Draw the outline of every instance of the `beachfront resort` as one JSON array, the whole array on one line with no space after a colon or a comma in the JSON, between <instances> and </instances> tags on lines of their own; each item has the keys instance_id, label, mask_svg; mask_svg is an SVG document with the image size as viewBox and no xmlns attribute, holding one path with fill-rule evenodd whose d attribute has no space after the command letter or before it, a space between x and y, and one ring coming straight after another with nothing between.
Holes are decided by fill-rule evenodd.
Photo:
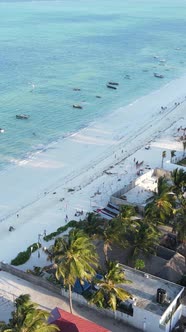
<instances>
[{"instance_id":1,"label":"beachfront resort","mask_svg":"<svg viewBox=\"0 0 186 332\"><path fill-rule=\"evenodd\" d=\"M31 294L31 299L23 299L31 303L37 299L38 307L33 310L47 309L47 314L44 311L46 324L50 323L52 328L58 327L61 331L65 328L64 321L77 329L80 323L76 315L92 320L98 327L92 326L98 331L153 331L173 331L184 326L185 308L184 304L185 262L185 192L186 182L185 159L185 143L184 119L181 118L153 141L150 141L126 159L122 158L123 152L119 150L113 154L111 163L91 181L88 177L84 186L72 185L72 179L66 190L66 197L63 188L57 187L46 193L41 199L18 211L8 218L11 229L7 230L13 244L18 232L24 231L27 215L32 211L33 221L41 221L36 241L28 241L26 246L15 255L11 250L1 258L1 320L6 322L2 326L2 331L11 326L10 315L13 309L18 310L19 302L15 302L21 294ZM65 219L49 232L46 218L58 219L59 215ZM44 305L46 299L36 294L41 290L43 286L44 294L50 291L55 301ZM67 258L70 252L73 253L72 260ZM54 319L48 317L55 312ZM68 315L69 307L72 316ZM17 226L22 221L22 227ZM67 305L70 297L70 307ZM114 321L118 322L116 327Z\"/></svg>"}]
</instances>

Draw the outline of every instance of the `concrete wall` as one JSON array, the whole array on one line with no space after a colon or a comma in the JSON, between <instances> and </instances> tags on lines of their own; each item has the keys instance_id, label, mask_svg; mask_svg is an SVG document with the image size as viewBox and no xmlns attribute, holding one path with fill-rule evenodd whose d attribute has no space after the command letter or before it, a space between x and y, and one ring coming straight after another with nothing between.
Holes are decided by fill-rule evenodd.
<instances>
[{"instance_id":1,"label":"concrete wall","mask_svg":"<svg viewBox=\"0 0 186 332\"><path fill-rule=\"evenodd\" d=\"M149 311L147 311L142 308L135 306L133 306L133 316L128 315L125 313L119 311L113 312L112 310L104 309L99 308L92 304L88 303L87 302L81 295L74 293L72 295L73 300L84 305L91 307L92 309L97 311L103 315L109 317L122 321L127 324L133 326L139 330L139 332L141 331L156 332L163 332L161 331L169 332L167 331L165 326L160 326L159 322L161 317ZM63 290L62 288L61 293L62 295L68 298L68 291Z\"/></svg>"},{"instance_id":2,"label":"concrete wall","mask_svg":"<svg viewBox=\"0 0 186 332\"><path fill-rule=\"evenodd\" d=\"M182 305L182 316L186 317L186 305Z\"/></svg>"},{"instance_id":3,"label":"concrete wall","mask_svg":"<svg viewBox=\"0 0 186 332\"><path fill-rule=\"evenodd\" d=\"M45 280L40 277L35 276L31 274L27 273L12 266L1 262L0 264L0 268L4 271L14 275L23 279L29 282L38 286L40 286L56 294L60 295L61 293L60 286L56 286L49 282L50 281Z\"/></svg>"},{"instance_id":4,"label":"concrete wall","mask_svg":"<svg viewBox=\"0 0 186 332\"><path fill-rule=\"evenodd\" d=\"M153 175L159 178L160 177L164 177L168 179L171 177L171 173L170 172L165 170L161 168L156 168L155 170L154 168L154 172Z\"/></svg>"},{"instance_id":5,"label":"concrete wall","mask_svg":"<svg viewBox=\"0 0 186 332\"><path fill-rule=\"evenodd\" d=\"M137 186L138 186L145 180L152 177L154 175L154 171L153 169L140 176L136 179L132 181L127 185L123 186L125 187L121 189L116 192L110 197L110 201L112 204L119 205L126 205L137 206L139 210L139 213L143 214L144 212L144 207L141 205L136 204L138 203L132 203L122 199L120 197Z\"/></svg>"},{"instance_id":6,"label":"concrete wall","mask_svg":"<svg viewBox=\"0 0 186 332\"><path fill-rule=\"evenodd\" d=\"M142 308L133 305L133 316L131 316L119 311L114 312L111 310L98 308L94 305L88 303L81 295L74 293L72 295L73 300L83 305L88 306L97 311L105 316L110 317L117 320L120 320L126 323L135 327L140 331L157 332L169 332L170 321L165 325L165 320L175 306L177 302L178 297L180 296L181 292L168 308L162 317L155 314ZM45 280L40 277L34 276L9 265L8 264L0 263L0 268L5 271L12 274L17 276L38 286L40 286L59 295L69 298L68 291L56 286ZM183 310L181 304L176 311L172 316L171 321L171 327L175 326L176 323L180 317ZM186 314L186 307L185 312Z\"/></svg>"},{"instance_id":7,"label":"concrete wall","mask_svg":"<svg viewBox=\"0 0 186 332\"><path fill-rule=\"evenodd\" d=\"M177 308L177 303L178 299L181 299L181 294L183 293L184 289L184 287L177 296L172 302L162 316L160 322L160 324L165 326L167 327L166 331L169 331L171 326L172 329L176 324L180 318L182 314L182 307L180 304Z\"/></svg>"}]
</instances>

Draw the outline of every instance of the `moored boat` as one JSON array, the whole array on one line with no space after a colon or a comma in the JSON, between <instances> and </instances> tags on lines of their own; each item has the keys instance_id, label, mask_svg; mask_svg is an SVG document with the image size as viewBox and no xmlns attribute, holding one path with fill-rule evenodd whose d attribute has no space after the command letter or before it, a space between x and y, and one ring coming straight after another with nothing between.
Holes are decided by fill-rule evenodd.
<instances>
[{"instance_id":1,"label":"moored boat","mask_svg":"<svg viewBox=\"0 0 186 332\"><path fill-rule=\"evenodd\" d=\"M116 90L117 88L115 86L107 84L107 88L114 89Z\"/></svg>"},{"instance_id":2,"label":"moored boat","mask_svg":"<svg viewBox=\"0 0 186 332\"><path fill-rule=\"evenodd\" d=\"M82 106L77 104L73 104L73 108L82 109L83 107Z\"/></svg>"},{"instance_id":3,"label":"moored boat","mask_svg":"<svg viewBox=\"0 0 186 332\"><path fill-rule=\"evenodd\" d=\"M119 84L120 83L110 81L109 83L108 81L108 85L118 86Z\"/></svg>"},{"instance_id":4,"label":"moored boat","mask_svg":"<svg viewBox=\"0 0 186 332\"><path fill-rule=\"evenodd\" d=\"M164 78L164 76L162 74L154 73L154 77L160 78Z\"/></svg>"},{"instance_id":5,"label":"moored boat","mask_svg":"<svg viewBox=\"0 0 186 332\"><path fill-rule=\"evenodd\" d=\"M27 119L31 116L24 114L18 114L17 116L16 114L16 119Z\"/></svg>"}]
</instances>

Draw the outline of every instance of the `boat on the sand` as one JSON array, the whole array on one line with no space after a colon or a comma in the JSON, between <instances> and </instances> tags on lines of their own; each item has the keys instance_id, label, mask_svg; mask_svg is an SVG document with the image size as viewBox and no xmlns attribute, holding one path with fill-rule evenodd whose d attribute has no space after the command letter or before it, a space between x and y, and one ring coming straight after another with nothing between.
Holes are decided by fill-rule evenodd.
<instances>
[{"instance_id":1,"label":"boat on the sand","mask_svg":"<svg viewBox=\"0 0 186 332\"><path fill-rule=\"evenodd\" d=\"M25 114L18 114L17 116L16 114L16 119L29 119L30 116Z\"/></svg>"}]
</instances>

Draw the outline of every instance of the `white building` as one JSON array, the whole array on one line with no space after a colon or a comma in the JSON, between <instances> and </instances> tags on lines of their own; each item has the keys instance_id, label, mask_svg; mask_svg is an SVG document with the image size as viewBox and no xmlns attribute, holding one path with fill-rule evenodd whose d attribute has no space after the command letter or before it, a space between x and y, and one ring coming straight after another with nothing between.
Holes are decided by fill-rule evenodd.
<instances>
[{"instance_id":1,"label":"white building","mask_svg":"<svg viewBox=\"0 0 186 332\"><path fill-rule=\"evenodd\" d=\"M128 305L128 313L117 312L117 318L119 318L131 325L137 327L143 331L154 332L170 332L176 324L182 315L183 307L181 303L184 287L137 270L131 268L127 266L121 265L124 269L126 278L132 282L123 286L128 292L132 294L132 304L126 302L126 308Z\"/></svg>"}]
</instances>

